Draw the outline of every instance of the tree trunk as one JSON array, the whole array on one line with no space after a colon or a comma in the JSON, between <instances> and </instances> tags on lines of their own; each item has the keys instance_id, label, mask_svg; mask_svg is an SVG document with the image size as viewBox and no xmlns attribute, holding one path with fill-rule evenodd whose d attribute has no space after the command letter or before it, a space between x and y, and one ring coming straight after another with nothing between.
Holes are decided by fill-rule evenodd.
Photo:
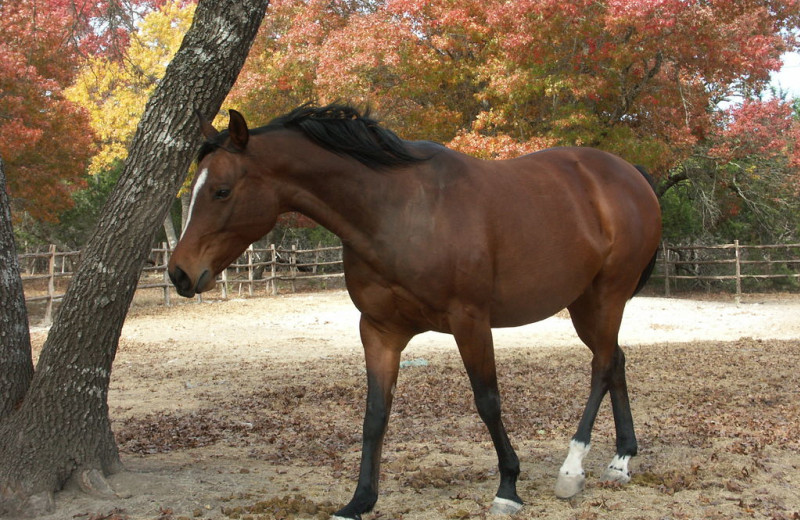
<instances>
[{"instance_id":1,"label":"tree trunk","mask_svg":"<svg viewBox=\"0 0 800 520\"><path fill-rule=\"evenodd\" d=\"M192 26L148 104L130 147L129 156L119 180L111 194L93 234L83 252L82 261L68 289L40 357L30 388L20 408L0 425L0 511L52 509L52 492L61 488L70 477L113 473L122 468L110 424L107 401L110 373L123 323L156 230L163 222L199 142L195 108L208 118L217 112L240 71L267 7L269 0L199 0Z\"/></svg>"},{"instance_id":2,"label":"tree trunk","mask_svg":"<svg viewBox=\"0 0 800 520\"><path fill-rule=\"evenodd\" d=\"M0 156L0 421L7 417L19 404L27 391L33 374L33 368L27 314L11 219L10 206L6 192L6 184L3 160Z\"/></svg>"}]
</instances>

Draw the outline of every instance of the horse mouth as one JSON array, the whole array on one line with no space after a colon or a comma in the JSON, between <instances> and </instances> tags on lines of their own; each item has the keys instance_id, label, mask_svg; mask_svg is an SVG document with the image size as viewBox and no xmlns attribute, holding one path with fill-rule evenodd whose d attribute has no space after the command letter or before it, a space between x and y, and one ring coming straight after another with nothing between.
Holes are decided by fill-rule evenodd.
<instances>
[{"instance_id":1,"label":"horse mouth","mask_svg":"<svg viewBox=\"0 0 800 520\"><path fill-rule=\"evenodd\" d=\"M169 276L179 295L183 297L190 298L199 293L207 291L213 288L215 284L213 278L208 269L204 270L198 278L196 283L192 284L191 279L180 267L175 267L175 269L169 272Z\"/></svg>"},{"instance_id":2,"label":"horse mouth","mask_svg":"<svg viewBox=\"0 0 800 520\"><path fill-rule=\"evenodd\" d=\"M212 278L211 272L207 269L205 269L198 278L197 282L194 288L194 292L198 294L204 292L208 291L214 287L214 283L209 283Z\"/></svg>"}]
</instances>

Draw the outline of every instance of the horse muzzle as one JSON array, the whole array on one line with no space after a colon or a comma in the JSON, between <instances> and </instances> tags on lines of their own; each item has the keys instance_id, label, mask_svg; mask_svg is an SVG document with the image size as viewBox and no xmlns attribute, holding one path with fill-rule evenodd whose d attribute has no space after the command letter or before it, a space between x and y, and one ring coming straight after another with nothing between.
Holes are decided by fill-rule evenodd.
<instances>
[{"instance_id":1,"label":"horse muzzle","mask_svg":"<svg viewBox=\"0 0 800 520\"><path fill-rule=\"evenodd\" d=\"M208 282L213 278L209 270L204 270L200 275L195 283L188 274L179 267L177 265L174 269L169 271L169 276L179 295L189 298L199 293L209 290L212 287L206 287L209 285L214 286Z\"/></svg>"}]
</instances>

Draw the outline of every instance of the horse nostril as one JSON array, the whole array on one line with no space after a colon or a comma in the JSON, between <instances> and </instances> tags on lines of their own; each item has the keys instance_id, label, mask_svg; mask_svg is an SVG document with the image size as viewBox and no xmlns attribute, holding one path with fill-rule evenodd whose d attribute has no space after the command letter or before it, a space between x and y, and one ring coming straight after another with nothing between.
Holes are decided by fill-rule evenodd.
<instances>
[{"instance_id":1,"label":"horse nostril","mask_svg":"<svg viewBox=\"0 0 800 520\"><path fill-rule=\"evenodd\" d=\"M168 273L171 281L176 288L179 294L186 297L190 297L194 295L194 289L190 278L181 268L176 266L173 270Z\"/></svg>"}]
</instances>

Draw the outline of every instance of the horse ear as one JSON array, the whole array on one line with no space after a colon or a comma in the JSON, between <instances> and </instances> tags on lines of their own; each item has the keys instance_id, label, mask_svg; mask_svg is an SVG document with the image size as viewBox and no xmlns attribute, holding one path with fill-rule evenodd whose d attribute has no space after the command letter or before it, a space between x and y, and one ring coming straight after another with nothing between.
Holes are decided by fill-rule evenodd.
<instances>
[{"instance_id":1,"label":"horse ear","mask_svg":"<svg viewBox=\"0 0 800 520\"><path fill-rule=\"evenodd\" d=\"M232 145L239 150L243 151L246 147L249 139L249 131L245 120L241 113L232 109L228 111L230 116L229 127L229 133Z\"/></svg>"},{"instance_id":2,"label":"horse ear","mask_svg":"<svg viewBox=\"0 0 800 520\"><path fill-rule=\"evenodd\" d=\"M200 124L201 132L207 141L211 141L220 133L215 129L212 124L205 119L202 115L198 109L195 112Z\"/></svg>"}]
</instances>

